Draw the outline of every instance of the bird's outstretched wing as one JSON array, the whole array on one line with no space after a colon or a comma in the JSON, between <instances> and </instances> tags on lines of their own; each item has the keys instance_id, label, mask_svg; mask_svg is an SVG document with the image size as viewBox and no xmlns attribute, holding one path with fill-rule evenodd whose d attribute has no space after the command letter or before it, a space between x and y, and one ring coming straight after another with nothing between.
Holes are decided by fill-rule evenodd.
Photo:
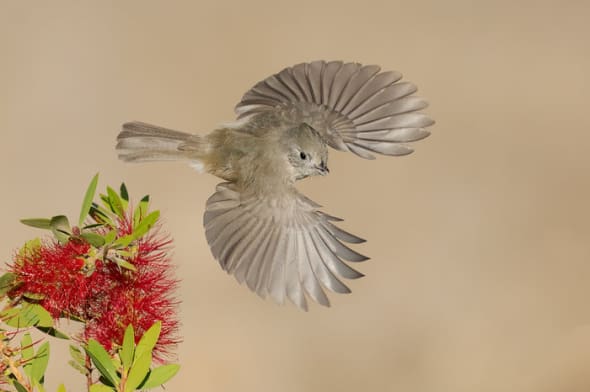
<instances>
[{"instance_id":1,"label":"bird's outstretched wing","mask_svg":"<svg viewBox=\"0 0 590 392\"><path fill-rule=\"evenodd\" d=\"M318 205L293 189L276 197L240 193L232 183L222 183L217 186L216 192L208 199L204 219L207 240L214 256L224 270L233 275L241 283L245 282L250 289L263 297L269 297L282 304L286 297L301 308L307 310L306 295L322 305L329 306L329 301L323 288L340 293L350 293L349 288L340 281L339 277L353 279L364 276L350 267L343 261L360 262L368 259L344 245L343 242L360 243L365 241L338 228L332 222L341 220L319 211Z\"/></svg>"},{"instance_id":2,"label":"bird's outstretched wing","mask_svg":"<svg viewBox=\"0 0 590 392\"><path fill-rule=\"evenodd\" d=\"M402 75L397 71L380 72L380 67L375 65L364 66L356 63L316 61L309 63L304 63L289 67L259 82L243 96L235 109L239 119L270 111L280 111L288 120L307 123L321 133L331 147L344 151L350 151L364 158L373 159L373 153L388 155L403 155L413 152L411 148L403 143L416 141L430 135L426 128L435 122L419 111L427 107L427 101L413 95L417 90L416 86L409 82L400 82Z\"/></svg>"}]
</instances>

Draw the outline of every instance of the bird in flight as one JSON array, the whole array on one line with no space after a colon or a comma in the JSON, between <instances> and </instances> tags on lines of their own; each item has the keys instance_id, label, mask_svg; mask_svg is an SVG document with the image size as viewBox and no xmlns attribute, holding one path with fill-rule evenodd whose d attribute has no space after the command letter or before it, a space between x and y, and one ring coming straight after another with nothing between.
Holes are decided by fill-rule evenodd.
<instances>
[{"instance_id":1,"label":"bird in flight","mask_svg":"<svg viewBox=\"0 0 590 392\"><path fill-rule=\"evenodd\" d=\"M418 90L414 84L400 81L403 75L396 71L382 72L379 66L337 61L315 61L289 67L259 82L247 91L235 108L237 119L205 135L187 133L139 122L125 123L117 139L118 158L128 162L184 160L196 168L223 179L207 202L204 217L206 238L213 255L224 270L262 297L270 297L280 304L289 299L301 309L307 310L307 297L327 307L330 303L324 289L339 293L349 293L350 289L342 282L341 278L354 279L364 276L345 262L360 262L368 259L345 244L359 244L365 240L339 228L335 223L342 220L319 210L321 206L297 191L294 182L312 176L328 174L328 146L341 151L348 151L362 158L375 159L374 154L401 156L414 151L406 143L422 139L431 134L425 129L435 122L421 111L429 104L413 94Z\"/></svg>"}]
</instances>

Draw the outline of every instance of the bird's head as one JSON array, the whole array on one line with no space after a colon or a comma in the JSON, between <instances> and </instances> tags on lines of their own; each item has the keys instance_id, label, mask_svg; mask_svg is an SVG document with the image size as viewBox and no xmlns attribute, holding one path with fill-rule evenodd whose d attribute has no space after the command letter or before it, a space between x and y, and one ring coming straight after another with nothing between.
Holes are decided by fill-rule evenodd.
<instances>
[{"instance_id":1,"label":"bird's head","mask_svg":"<svg viewBox=\"0 0 590 392\"><path fill-rule=\"evenodd\" d=\"M308 124L302 123L302 124L288 130L285 135L284 145L286 146L288 161L293 170L293 174L296 180L299 180L311 176L328 174L329 170L327 166L328 152L327 145L321 136Z\"/></svg>"}]
</instances>

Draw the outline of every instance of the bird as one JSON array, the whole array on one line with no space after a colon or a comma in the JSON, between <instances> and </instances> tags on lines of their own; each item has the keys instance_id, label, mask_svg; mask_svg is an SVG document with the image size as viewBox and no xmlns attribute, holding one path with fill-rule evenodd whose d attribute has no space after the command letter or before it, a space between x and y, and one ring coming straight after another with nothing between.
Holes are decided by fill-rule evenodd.
<instances>
[{"instance_id":1,"label":"bird","mask_svg":"<svg viewBox=\"0 0 590 392\"><path fill-rule=\"evenodd\" d=\"M331 306L325 289L337 293L351 293L343 279L354 279L365 276L347 264L365 261L367 257L352 249L350 244L361 244L365 240L338 227L342 220L321 210L321 206L298 191L294 183L307 177L328 175L328 148L350 152L364 159L375 159L375 154L394 156L406 155L414 151L407 143L418 141L430 135L427 128L435 123L423 110L428 106L427 101L416 96L417 86L402 79L402 73L395 71L382 71L379 66L351 62L319 60L287 67L259 82L246 92L235 107L236 119L202 135L178 131L138 121L124 123L117 139L118 158L127 162L143 162L177 160L185 161L199 171L209 173L223 180L207 200L203 220L206 239L213 255L223 270L263 298L271 298L279 304L289 301L307 312L309 298L322 306Z\"/></svg>"}]
</instances>

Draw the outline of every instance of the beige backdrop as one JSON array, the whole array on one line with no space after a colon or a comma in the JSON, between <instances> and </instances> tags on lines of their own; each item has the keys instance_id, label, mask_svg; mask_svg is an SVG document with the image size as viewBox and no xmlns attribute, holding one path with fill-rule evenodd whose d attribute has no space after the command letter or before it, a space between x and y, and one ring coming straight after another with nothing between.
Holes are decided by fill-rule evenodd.
<instances>
[{"instance_id":1,"label":"beige backdrop","mask_svg":"<svg viewBox=\"0 0 590 392\"><path fill-rule=\"evenodd\" d=\"M86 185L94 172L101 172L101 185L127 183L133 195L152 194L154 207L162 210L166 229L175 237L175 261L181 281L183 343L178 351L183 370L168 386L169 391L368 391L441 392L504 391L513 392L587 391L590 387L590 155L590 123L587 106L590 100L590 4L586 1L475 2L471 1L235 1L204 0L191 2L137 1L0 1L0 175L2 191L0 245L3 260L37 231L18 224L21 217L66 213L75 217ZM137 119L202 133L233 117L233 106L252 84L287 65L317 59L341 59L375 64L402 71L432 104L428 111L437 121L431 137L417 144L415 155L366 162L345 153L331 153L330 176L302 182L299 187L333 214L346 218L344 227L370 240L359 249L373 258L359 267L368 276L351 284L353 295L333 296L330 310L316 306L308 313L262 301L222 272L208 250L201 223L204 204L218 180L195 172L183 164L127 165L117 161L113 142L122 122ZM54 355L48 379L51 389L64 380L71 391L82 390L82 379Z\"/></svg>"}]
</instances>

